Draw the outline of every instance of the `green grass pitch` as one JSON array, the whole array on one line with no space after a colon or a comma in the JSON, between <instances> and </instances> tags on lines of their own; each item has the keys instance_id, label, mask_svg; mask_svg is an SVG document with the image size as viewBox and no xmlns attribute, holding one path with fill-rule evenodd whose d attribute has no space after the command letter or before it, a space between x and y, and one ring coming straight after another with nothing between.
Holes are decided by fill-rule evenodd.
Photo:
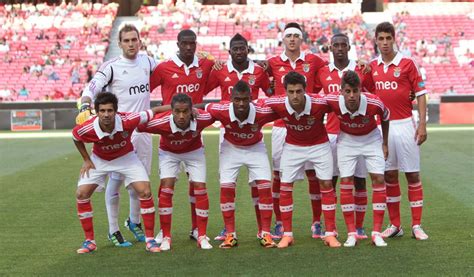
<instances>
[{"instance_id":1,"label":"green grass pitch","mask_svg":"<svg viewBox=\"0 0 474 277\"><path fill-rule=\"evenodd\" d=\"M97 193L93 196L94 220L98 251L89 255L78 255L74 252L81 244L83 236L76 214L74 196L81 159L71 140L66 138L0 140L0 275L194 275L350 275L355 276L378 275L430 276L437 275L474 275L474 133L472 129L461 131L442 131L430 132L428 140L422 148L422 176L424 185L425 201L423 225L430 237L428 241L419 242L411 238L409 226L410 216L406 193L406 183L402 182L402 223L407 234L402 238L388 239L388 247L381 249L373 247L368 241L362 241L353 249L330 249L324 246L321 240L313 240L310 235L311 213L307 185L304 181L295 185L294 229L296 244L288 249L262 249L256 239L256 223L245 171L243 169L237 188L237 230L240 244L236 249L218 250L218 243L213 242L215 248L209 251L199 250L194 242L187 237L190 227L189 206L187 198L187 184L182 177L177 185L174 199L173 232L173 247L171 252L153 254L145 252L143 243L135 243L130 233L122 227L123 235L135 244L131 248L115 248L106 240L107 228L103 193ZM210 204L208 235L213 238L223 226L219 207L217 135L205 135L208 170L208 185ZM122 189L120 222L126 218L128 210L128 196ZM341 243L347 238L340 210L337 216ZM158 182L156 152L152 180L153 192L156 198ZM366 231L370 232L372 219L370 205L366 217ZM266 143L270 143L270 135L266 135Z\"/></svg>"}]
</instances>

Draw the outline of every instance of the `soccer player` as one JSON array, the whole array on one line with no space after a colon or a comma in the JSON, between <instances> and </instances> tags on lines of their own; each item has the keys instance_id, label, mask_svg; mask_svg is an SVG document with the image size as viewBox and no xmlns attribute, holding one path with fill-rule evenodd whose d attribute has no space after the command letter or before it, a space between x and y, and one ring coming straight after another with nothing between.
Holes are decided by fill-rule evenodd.
<instances>
[{"instance_id":1,"label":"soccer player","mask_svg":"<svg viewBox=\"0 0 474 277\"><path fill-rule=\"evenodd\" d=\"M278 96L284 96L286 92L284 84L284 76L292 70L301 74L305 77L306 91L310 93L317 92L321 88L315 88L315 82L318 71L327 63L317 55L305 53L301 50L301 45L303 41L302 29L298 23L292 22L286 25L284 31L283 36L284 52L269 59L267 68L269 75L273 77L275 84L274 94ZM273 126L272 135L273 186L272 184L274 210L276 217L276 223L274 231L274 238L280 238L283 233L281 221L282 221L279 208L280 194L281 156L286 134L285 123L281 120L276 120ZM319 238L322 234L322 230L320 225L321 207L321 197L318 180L312 166L308 164L305 168L309 183L309 189L313 214L313 218L311 228L313 238Z\"/></svg>"},{"instance_id":2,"label":"soccer player","mask_svg":"<svg viewBox=\"0 0 474 277\"><path fill-rule=\"evenodd\" d=\"M427 140L426 121L426 88L416 64L411 58L405 57L394 49L395 39L395 29L391 23L385 22L378 24L375 31L376 45L380 52L380 56L371 62L372 76L375 83L375 92L390 111L389 152L385 170L385 178L387 193L387 206L391 225L382 233L383 237L398 237L403 235L400 219L400 203L401 195L398 174L399 170L404 172L408 185L408 198L411 206L412 222L412 235L418 240L427 240L428 236L421 227L421 222L423 202L423 188L420 175L420 145ZM417 99L419 118L418 126L414 121L412 114L412 103L409 95L414 92Z\"/></svg>"},{"instance_id":3,"label":"soccer player","mask_svg":"<svg viewBox=\"0 0 474 277\"><path fill-rule=\"evenodd\" d=\"M80 173L76 194L78 215L86 238L81 248L77 249L78 254L93 252L97 247L94 239L93 218L93 212L90 198L96 189L104 186L107 175L113 172L123 174L126 187L132 187L137 194L140 204L140 210L145 228L146 250L152 252L160 252L159 246L154 239L155 208L150 188L149 178L146 170L135 153L131 138L133 131L139 124L148 122L159 109L158 107L138 113L118 113L118 99L113 93L99 93L94 101L94 105L97 116L93 117L82 124L75 127L72 132L75 144L84 161ZM85 147L85 143L94 143L91 156Z\"/></svg>"},{"instance_id":4,"label":"soccer player","mask_svg":"<svg viewBox=\"0 0 474 277\"><path fill-rule=\"evenodd\" d=\"M139 112L150 108L150 76L156 65L154 60L147 56L138 53L141 45L138 29L133 25L126 24L119 30L119 45L122 50L122 55L103 64L96 73L90 83L85 89L81 101L81 112L76 119L76 123L82 123L89 118L92 100L106 88L119 98L118 112ZM105 193L106 204L109 227L109 238L115 246L131 246L130 242L125 241L119 229L118 221L119 207L119 191L124 179L120 174L112 173L109 178ZM128 190L130 197L130 214L124 225L133 233L137 241L146 241L140 222L140 203L134 190L130 186ZM149 174L151 170L152 154L152 139L150 134L133 132L132 137L132 142L140 160Z\"/></svg>"},{"instance_id":5,"label":"soccer player","mask_svg":"<svg viewBox=\"0 0 474 277\"><path fill-rule=\"evenodd\" d=\"M340 121L340 132L337 139L337 160L341 178L340 191L340 201L348 233L348 237L344 247L354 247L358 239L354 211L355 201L353 193L354 185L354 175L357 163L364 162L372 180L373 194L372 193L373 221L372 241L375 245L381 247L387 245L381 236L381 232L386 204L386 193L384 179L385 159L388 154L388 144L389 112L377 96L369 93L360 94L361 81L357 72L348 69L342 76L340 94L335 93L326 95L326 101ZM382 132L383 140L380 135L375 115L381 119Z\"/></svg>"},{"instance_id":6,"label":"soccer player","mask_svg":"<svg viewBox=\"0 0 474 277\"><path fill-rule=\"evenodd\" d=\"M163 252L171 249L171 228L173 205L172 199L174 192L174 187L180 171L180 164L184 163L189 176L189 182L193 186L195 198L197 229L198 234L197 245L202 249L213 249L206 234L209 204L206 186L206 161L201 136L202 130L213 123L214 121L210 114L202 111L195 117L193 116L192 103L191 98L185 94L176 94L172 99L171 105L172 111L155 116L153 120L144 125L139 126L138 130L141 132L147 132L161 135L159 150L159 163L161 184L159 190L159 198L158 211L160 218L160 224L163 234L162 242L160 247Z\"/></svg>"},{"instance_id":7,"label":"soccer player","mask_svg":"<svg viewBox=\"0 0 474 277\"><path fill-rule=\"evenodd\" d=\"M226 230L226 236L219 248L229 248L237 246L237 238L235 226L235 198L236 182L239 171L242 166L247 166L249 173L249 181L256 184L258 191L258 202L257 220L260 224L258 237L262 246L269 248L276 246L270 234L271 220L273 209L271 191L271 171L261 129L265 124L274 120L279 117L271 109L258 107L251 102L251 88L245 81L240 80L232 87L231 102L210 103L205 108L213 117L221 122L225 128L224 140L221 145L219 160L219 169L221 193L220 203ZM260 215L260 223L258 217Z\"/></svg>"},{"instance_id":8,"label":"soccer player","mask_svg":"<svg viewBox=\"0 0 474 277\"><path fill-rule=\"evenodd\" d=\"M163 105L170 105L173 96L179 93L184 93L191 97L193 104L201 104L206 93L206 84L214 62L207 59L199 59L196 54L197 40L196 34L191 30L183 30L178 33L177 40L177 44L179 51L168 60L159 64L152 74L150 82L152 92L156 87L161 86L162 102ZM189 184L189 196L191 207L191 211L192 227L190 233L190 238L197 240L197 224L195 210L195 198L193 185ZM158 242L160 242L159 236L163 233L159 232Z\"/></svg>"},{"instance_id":9,"label":"soccer player","mask_svg":"<svg viewBox=\"0 0 474 277\"><path fill-rule=\"evenodd\" d=\"M240 80L245 81L251 89L251 100L258 100L260 88L267 96L271 95L270 81L268 76L264 69L248 58L248 42L242 35L236 34L230 41L230 51L229 49L230 58L222 68L217 70L212 70L208 81L206 91L209 92L219 86L221 90L221 101L230 101L232 92L233 85ZM250 184L252 196L259 226L260 226L260 219L258 211L258 189L256 183ZM226 236L225 227L216 238L215 236L215 240L224 240ZM219 142L222 143L224 138L224 127L221 125Z\"/></svg>"},{"instance_id":10,"label":"soccer player","mask_svg":"<svg viewBox=\"0 0 474 277\"><path fill-rule=\"evenodd\" d=\"M350 70L355 71L359 77L363 91L374 92L374 86L370 72L364 74L362 69L357 65L357 61L349 59L348 53L350 50L350 45L349 38L344 34L340 33L335 35L331 38L331 43L329 48L333 56L333 62L321 68L316 78L317 88L322 87L324 94L337 93L341 90L341 79L344 73ZM365 163L362 161L357 164L354 175L355 193L355 207L357 239L367 239L363 225L367 204L367 193L365 179L367 172L365 167ZM337 163L336 141L340 130L339 125L339 120L334 112L330 112L327 117L326 127L333 155L334 164L333 181L333 185L336 186L339 173Z\"/></svg>"},{"instance_id":11,"label":"soccer player","mask_svg":"<svg viewBox=\"0 0 474 277\"><path fill-rule=\"evenodd\" d=\"M323 122L324 117L330 110L325 99L318 95L311 96L306 93L306 81L303 75L292 71L285 75L284 82L287 97L273 97L266 100L264 105L269 107L280 116L285 124L287 132L281 158L280 212L284 231L283 236L278 245L279 248L286 248L294 243L292 228L293 198L292 194L294 181L301 178L300 173L307 163L311 164L316 172L320 184L322 208L326 224L326 231L324 237L325 244L331 247L341 247L336 238L335 228L335 216L336 200L335 193L332 183L333 165L332 154L327 135Z\"/></svg>"}]
</instances>

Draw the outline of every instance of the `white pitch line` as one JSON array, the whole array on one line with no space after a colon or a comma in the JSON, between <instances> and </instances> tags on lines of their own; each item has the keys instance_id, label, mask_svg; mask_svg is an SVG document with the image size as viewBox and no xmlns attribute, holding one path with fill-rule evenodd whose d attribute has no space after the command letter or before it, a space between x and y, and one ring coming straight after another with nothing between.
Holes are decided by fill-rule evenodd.
<instances>
[{"instance_id":1,"label":"white pitch line","mask_svg":"<svg viewBox=\"0 0 474 277\"><path fill-rule=\"evenodd\" d=\"M72 138L71 131L65 132L58 132L42 131L40 132L20 132L16 133L14 132L4 133L0 133L0 139L22 139L57 138ZM474 131L474 126L462 126L450 127L427 127L428 132L439 132L460 131ZM213 129L215 130L204 130L203 133L205 135L218 135L220 132L220 130ZM265 134L271 134L271 129L264 129L263 132Z\"/></svg>"}]
</instances>

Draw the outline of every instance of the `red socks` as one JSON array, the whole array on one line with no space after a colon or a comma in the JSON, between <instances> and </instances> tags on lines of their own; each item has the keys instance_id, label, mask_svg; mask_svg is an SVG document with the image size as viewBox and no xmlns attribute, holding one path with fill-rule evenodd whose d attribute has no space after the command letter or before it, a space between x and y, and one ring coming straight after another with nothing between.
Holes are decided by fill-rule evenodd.
<instances>
[{"instance_id":1,"label":"red socks","mask_svg":"<svg viewBox=\"0 0 474 277\"><path fill-rule=\"evenodd\" d=\"M365 189L358 189L356 188L354 196L355 204L355 218L356 228L362 228L363 226L367 205L368 200L367 199L367 190Z\"/></svg>"},{"instance_id":2,"label":"red socks","mask_svg":"<svg viewBox=\"0 0 474 277\"><path fill-rule=\"evenodd\" d=\"M269 180L257 180L256 183L258 190L258 204L257 208L259 212L259 231L270 232L272 215L273 211L273 204L272 199L271 184Z\"/></svg>"},{"instance_id":3,"label":"red socks","mask_svg":"<svg viewBox=\"0 0 474 277\"><path fill-rule=\"evenodd\" d=\"M224 221L225 227L228 233L232 233L235 232L235 183L220 183L221 190L220 197L220 206Z\"/></svg>"},{"instance_id":4,"label":"red socks","mask_svg":"<svg viewBox=\"0 0 474 277\"><path fill-rule=\"evenodd\" d=\"M354 186L353 182L349 182L343 183L341 181L340 188L340 197L341 207L345 221L348 233L352 233L356 232L355 226L355 222L354 205L355 207L353 192Z\"/></svg>"},{"instance_id":5,"label":"red socks","mask_svg":"<svg viewBox=\"0 0 474 277\"><path fill-rule=\"evenodd\" d=\"M419 183L412 183L408 184L408 197L410 204L412 215L412 226L421 224L422 211L423 207L423 187L421 182L417 182Z\"/></svg>"},{"instance_id":6,"label":"red socks","mask_svg":"<svg viewBox=\"0 0 474 277\"><path fill-rule=\"evenodd\" d=\"M333 188L332 187L328 189L321 188L322 200L322 209L325 220L326 228L326 232L332 232L336 231L335 219L336 205L336 196Z\"/></svg>"},{"instance_id":7,"label":"red socks","mask_svg":"<svg viewBox=\"0 0 474 277\"><path fill-rule=\"evenodd\" d=\"M373 231L377 232L381 232L386 206L386 198L387 200L385 185L383 184L374 184L372 185L373 189L372 199L373 213Z\"/></svg>"},{"instance_id":8,"label":"red socks","mask_svg":"<svg viewBox=\"0 0 474 277\"><path fill-rule=\"evenodd\" d=\"M321 197L319 181L316 176L316 175L315 171L311 170L312 171L306 171L307 179L308 177L309 187L309 192L311 201L312 213L313 217L312 218L312 223L321 221L321 212L322 214L321 205Z\"/></svg>"},{"instance_id":9,"label":"red socks","mask_svg":"<svg viewBox=\"0 0 474 277\"><path fill-rule=\"evenodd\" d=\"M207 190L206 188L194 188L194 193L196 200L195 206L196 222L198 230L198 235L199 237L204 236L206 235L208 219L209 201L208 197Z\"/></svg>"},{"instance_id":10,"label":"red socks","mask_svg":"<svg viewBox=\"0 0 474 277\"><path fill-rule=\"evenodd\" d=\"M172 199L174 192L174 187L164 187L160 186L159 199L158 210L160 221L160 225L163 232L163 237L171 237L171 227L173 207Z\"/></svg>"},{"instance_id":11,"label":"red socks","mask_svg":"<svg viewBox=\"0 0 474 277\"><path fill-rule=\"evenodd\" d=\"M282 221L281 217L280 208L280 172L278 171L273 171L273 176L272 191L273 205L273 209L275 214L275 218L277 222L281 222Z\"/></svg>"},{"instance_id":12,"label":"red socks","mask_svg":"<svg viewBox=\"0 0 474 277\"><path fill-rule=\"evenodd\" d=\"M189 198L191 214L192 225L192 229L193 231L196 227L197 229L196 214L196 199L194 191L194 186L190 181L189 183L189 189L188 194L189 192Z\"/></svg>"},{"instance_id":13,"label":"red socks","mask_svg":"<svg viewBox=\"0 0 474 277\"><path fill-rule=\"evenodd\" d=\"M281 183L280 188L280 210L281 216L284 232L285 235L292 236L292 224L293 204L293 198L292 194L293 190L293 184L291 183Z\"/></svg>"},{"instance_id":14,"label":"red socks","mask_svg":"<svg viewBox=\"0 0 474 277\"><path fill-rule=\"evenodd\" d=\"M155 209L154 204L153 197L151 197L147 199L139 199L140 203L140 210L143 221L143 223L145 231L146 240L154 239L155 214Z\"/></svg>"},{"instance_id":15,"label":"red socks","mask_svg":"<svg viewBox=\"0 0 474 277\"><path fill-rule=\"evenodd\" d=\"M401 223L400 222L400 204L401 196L400 187L399 183L392 184L386 183L386 193L387 197L386 201L390 219L391 224L392 224L397 227L400 227Z\"/></svg>"},{"instance_id":16,"label":"red socks","mask_svg":"<svg viewBox=\"0 0 474 277\"><path fill-rule=\"evenodd\" d=\"M76 199L77 208L78 216L84 232L85 234L85 239L88 240L94 240L93 218L93 212L91 203L89 199L82 200Z\"/></svg>"}]
</instances>

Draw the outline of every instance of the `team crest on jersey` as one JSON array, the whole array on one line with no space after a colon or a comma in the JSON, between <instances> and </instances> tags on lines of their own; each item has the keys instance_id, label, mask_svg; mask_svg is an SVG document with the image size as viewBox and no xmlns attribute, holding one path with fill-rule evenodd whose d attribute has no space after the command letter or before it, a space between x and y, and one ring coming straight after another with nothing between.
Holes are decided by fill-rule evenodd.
<instances>
[{"instance_id":1,"label":"team crest on jersey","mask_svg":"<svg viewBox=\"0 0 474 277\"><path fill-rule=\"evenodd\" d=\"M258 130L258 126L259 128L258 124L254 124L252 125L251 126L251 131L253 132L257 132Z\"/></svg>"},{"instance_id":2,"label":"team crest on jersey","mask_svg":"<svg viewBox=\"0 0 474 277\"><path fill-rule=\"evenodd\" d=\"M121 134L124 139L128 137L129 136L129 132L127 131L123 131Z\"/></svg>"},{"instance_id":3,"label":"team crest on jersey","mask_svg":"<svg viewBox=\"0 0 474 277\"><path fill-rule=\"evenodd\" d=\"M249 78L248 82L250 86L251 85L254 85L256 80L256 76L254 75L250 75Z\"/></svg>"},{"instance_id":4,"label":"team crest on jersey","mask_svg":"<svg viewBox=\"0 0 474 277\"><path fill-rule=\"evenodd\" d=\"M398 77L396 78L400 77L401 69L402 68L396 67L394 70L394 77Z\"/></svg>"},{"instance_id":5,"label":"team crest on jersey","mask_svg":"<svg viewBox=\"0 0 474 277\"><path fill-rule=\"evenodd\" d=\"M363 125L364 124L368 124L370 122L370 118L368 117L363 117L362 120Z\"/></svg>"},{"instance_id":6,"label":"team crest on jersey","mask_svg":"<svg viewBox=\"0 0 474 277\"><path fill-rule=\"evenodd\" d=\"M310 65L311 64L306 63L304 64L303 65L303 71L307 73L308 71L309 73Z\"/></svg>"},{"instance_id":7,"label":"team crest on jersey","mask_svg":"<svg viewBox=\"0 0 474 277\"><path fill-rule=\"evenodd\" d=\"M283 119L284 121L288 121L290 120L286 117L284 117Z\"/></svg>"},{"instance_id":8,"label":"team crest on jersey","mask_svg":"<svg viewBox=\"0 0 474 277\"><path fill-rule=\"evenodd\" d=\"M313 116L309 116L307 119L307 124L310 125L314 125L315 121L315 118Z\"/></svg>"},{"instance_id":9,"label":"team crest on jersey","mask_svg":"<svg viewBox=\"0 0 474 277\"><path fill-rule=\"evenodd\" d=\"M230 129L231 128L230 124L229 124L224 127Z\"/></svg>"},{"instance_id":10,"label":"team crest on jersey","mask_svg":"<svg viewBox=\"0 0 474 277\"><path fill-rule=\"evenodd\" d=\"M149 73L147 69L143 69L145 75L148 76Z\"/></svg>"},{"instance_id":11,"label":"team crest on jersey","mask_svg":"<svg viewBox=\"0 0 474 277\"><path fill-rule=\"evenodd\" d=\"M194 132L196 131L192 132L192 137L194 138L198 136L198 132Z\"/></svg>"},{"instance_id":12,"label":"team crest on jersey","mask_svg":"<svg viewBox=\"0 0 474 277\"><path fill-rule=\"evenodd\" d=\"M203 73L202 69L198 69L197 68L196 73L197 78L201 79L203 75Z\"/></svg>"}]
</instances>

